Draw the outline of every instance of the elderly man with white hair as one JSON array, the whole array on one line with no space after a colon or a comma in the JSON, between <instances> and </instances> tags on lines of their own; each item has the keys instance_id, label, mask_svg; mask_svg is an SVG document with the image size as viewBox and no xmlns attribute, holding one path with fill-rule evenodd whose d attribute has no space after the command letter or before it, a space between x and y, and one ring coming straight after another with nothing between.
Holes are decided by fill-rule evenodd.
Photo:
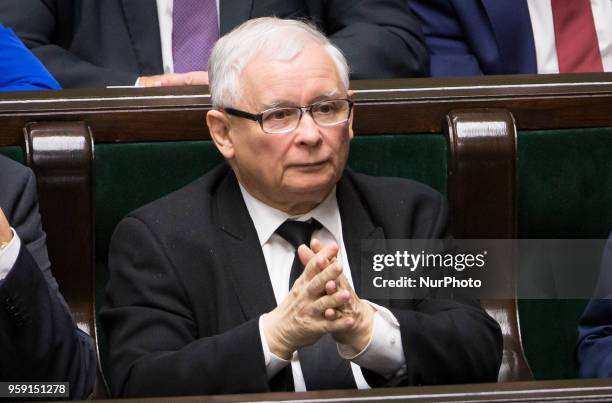
<instances>
[{"instance_id":1,"label":"elderly man with white hair","mask_svg":"<svg viewBox=\"0 0 612 403\"><path fill-rule=\"evenodd\" d=\"M115 396L207 394L354 388L367 388L376 386L495 381L501 358L501 334L498 324L483 311L477 301L431 299L373 302L360 298L360 248L362 240L393 238L437 238L446 236L447 209L442 196L426 186L405 179L368 177L345 169L352 136L353 103L350 96L347 63L341 52L312 26L298 21L263 18L249 21L219 40L212 52L209 69L213 107L206 119L212 139L226 161L185 188L133 212L118 225L110 246L108 299L101 317L109 343L111 387Z\"/></svg>"}]
</instances>

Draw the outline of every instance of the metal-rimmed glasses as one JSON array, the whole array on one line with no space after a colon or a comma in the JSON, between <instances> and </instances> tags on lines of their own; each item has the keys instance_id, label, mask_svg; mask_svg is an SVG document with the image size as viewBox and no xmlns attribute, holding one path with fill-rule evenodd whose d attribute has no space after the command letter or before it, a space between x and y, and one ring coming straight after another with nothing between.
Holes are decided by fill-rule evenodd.
<instances>
[{"instance_id":1,"label":"metal-rimmed glasses","mask_svg":"<svg viewBox=\"0 0 612 403\"><path fill-rule=\"evenodd\" d=\"M286 134L292 132L299 126L302 117L305 112L309 113L315 123L320 126L325 127L338 125L349 120L354 102L349 99L331 99L319 101L307 106L285 107L277 107L271 108L259 113L255 114L229 107L223 109L225 112L231 115L251 120L258 122L263 132L271 134Z\"/></svg>"}]
</instances>

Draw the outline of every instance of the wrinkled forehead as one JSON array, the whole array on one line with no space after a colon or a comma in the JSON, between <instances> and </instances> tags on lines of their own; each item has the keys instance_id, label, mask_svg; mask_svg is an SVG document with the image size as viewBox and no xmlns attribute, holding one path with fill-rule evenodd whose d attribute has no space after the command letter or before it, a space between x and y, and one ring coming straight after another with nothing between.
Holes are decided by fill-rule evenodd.
<instances>
[{"instance_id":1,"label":"wrinkled forehead","mask_svg":"<svg viewBox=\"0 0 612 403\"><path fill-rule=\"evenodd\" d=\"M255 102L268 106L274 106L285 103L293 104L297 102L312 101L322 98L346 95L346 89L339 75L337 67L332 58L326 51L323 45L311 42L295 52L282 54L275 53L268 50L254 55L245 65L240 76L240 84L243 101L250 103Z\"/></svg>"}]
</instances>

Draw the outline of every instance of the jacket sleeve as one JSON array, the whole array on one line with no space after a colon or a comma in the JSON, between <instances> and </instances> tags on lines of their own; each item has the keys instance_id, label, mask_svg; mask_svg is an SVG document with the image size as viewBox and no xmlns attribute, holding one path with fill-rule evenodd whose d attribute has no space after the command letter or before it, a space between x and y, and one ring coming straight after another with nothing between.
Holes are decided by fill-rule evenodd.
<instances>
[{"instance_id":1,"label":"jacket sleeve","mask_svg":"<svg viewBox=\"0 0 612 403\"><path fill-rule=\"evenodd\" d=\"M4 381L68 381L71 399L85 399L92 393L95 380L96 361L95 352L91 338L76 327L64 301L58 293L50 288L45 278L27 249L22 246L18 259L6 278L0 281L0 299L4 309L0 310L0 357L0 375Z\"/></svg>"},{"instance_id":2,"label":"jacket sleeve","mask_svg":"<svg viewBox=\"0 0 612 403\"><path fill-rule=\"evenodd\" d=\"M73 6L60 9L61 5L71 3L64 0L3 0L0 4L0 15L4 25L13 29L17 35L64 88L87 87L103 87L111 85L134 85L139 74L99 66L84 59L68 49L59 45L59 39L68 40L65 35L72 35L78 27L75 23L76 13ZM58 29L63 25L62 32Z\"/></svg>"},{"instance_id":3,"label":"jacket sleeve","mask_svg":"<svg viewBox=\"0 0 612 403\"><path fill-rule=\"evenodd\" d=\"M112 238L109 254L110 281L107 290L106 304L101 313L101 318L108 344L110 367L109 375L113 395L121 397L265 392L269 390L261 341L257 319L253 319L219 334L202 335L197 326L189 300L170 260L164 252L164 248L172 245L161 244L146 224L139 219L128 217L119 224Z\"/></svg>"},{"instance_id":4,"label":"jacket sleeve","mask_svg":"<svg viewBox=\"0 0 612 403\"><path fill-rule=\"evenodd\" d=\"M349 63L352 79L379 79L424 76L428 75L428 55L418 21L402 0L358 0L323 0L323 10L310 10L316 22L321 26L329 37L343 52ZM308 2L309 7L314 7L315 2ZM322 21L318 21L317 15L321 15Z\"/></svg>"},{"instance_id":5,"label":"jacket sleeve","mask_svg":"<svg viewBox=\"0 0 612 403\"><path fill-rule=\"evenodd\" d=\"M477 300L459 296L433 295L429 298L414 300L391 299L389 307L399 323L406 364L406 371L395 378L387 380L374 376L370 371L366 372L366 378L372 386L425 385L488 382L496 382L500 366L503 343L499 324L485 312ZM419 239L439 239L448 237L447 230L448 215L446 202L442 196L436 192L421 193L414 204L410 228L405 234L409 234L408 238Z\"/></svg>"},{"instance_id":6,"label":"jacket sleeve","mask_svg":"<svg viewBox=\"0 0 612 403\"><path fill-rule=\"evenodd\" d=\"M578 323L578 338L577 354L580 367L580 376L585 378L606 377L612 376L612 298L612 289L610 285L612 281L612 233L606 244L602 260L599 278L594 298L588 304Z\"/></svg>"}]
</instances>

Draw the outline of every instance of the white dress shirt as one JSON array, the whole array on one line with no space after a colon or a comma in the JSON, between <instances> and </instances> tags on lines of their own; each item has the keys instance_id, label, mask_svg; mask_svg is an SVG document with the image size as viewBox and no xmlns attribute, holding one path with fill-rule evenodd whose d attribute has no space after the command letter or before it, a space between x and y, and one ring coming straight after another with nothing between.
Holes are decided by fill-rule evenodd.
<instances>
[{"instance_id":1,"label":"white dress shirt","mask_svg":"<svg viewBox=\"0 0 612 403\"><path fill-rule=\"evenodd\" d=\"M323 226L312 235L324 244L335 242L339 245L338 260L342 264L343 272L351 286L354 287L346 251L343 240L341 220L337 203L335 189L330 194L322 203L308 213L295 217L273 208L256 199L241 186L239 186L259 238L277 304L281 303L288 295L290 270L295 254L294 246L274 232L288 218L304 221L314 217ZM370 388L362 373L360 365L388 377L402 374L406 367L398 321L390 311L383 307L370 303L377 311L375 315L372 338L363 351L356 351L349 346L338 344L338 351L342 358L351 360L351 367L356 384L359 389ZM270 352L260 319L259 326L268 379L272 378L284 367L290 363L293 375L295 391L305 391L306 387L297 352L293 354L291 360L285 360Z\"/></svg>"},{"instance_id":2,"label":"white dress shirt","mask_svg":"<svg viewBox=\"0 0 612 403\"><path fill-rule=\"evenodd\" d=\"M174 73L173 64L172 40L173 18L172 14L173 12L173 0L156 0L161 44L161 49L164 73ZM217 20L220 27L220 11L219 0L216 0L217 16Z\"/></svg>"},{"instance_id":3,"label":"white dress shirt","mask_svg":"<svg viewBox=\"0 0 612 403\"><path fill-rule=\"evenodd\" d=\"M556 47L551 0L527 0L533 33L536 52L537 66L537 72L541 74L552 73L559 73L559 69L557 56ZM601 57L604 71L612 71L612 0L591 0L591 4Z\"/></svg>"},{"instance_id":4,"label":"white dress shirt","mask_svg":"<svg viewBox=\"0 0 612 403\"><path fill-rule=\"evenodd\" d=\"M21 245L20 239L12 227L11 230L13 235L11 240L8 245L4 248L0 250L0 280L4 279L8 274L14 265L18 257Z\"/></svg>"}]
</instances>

